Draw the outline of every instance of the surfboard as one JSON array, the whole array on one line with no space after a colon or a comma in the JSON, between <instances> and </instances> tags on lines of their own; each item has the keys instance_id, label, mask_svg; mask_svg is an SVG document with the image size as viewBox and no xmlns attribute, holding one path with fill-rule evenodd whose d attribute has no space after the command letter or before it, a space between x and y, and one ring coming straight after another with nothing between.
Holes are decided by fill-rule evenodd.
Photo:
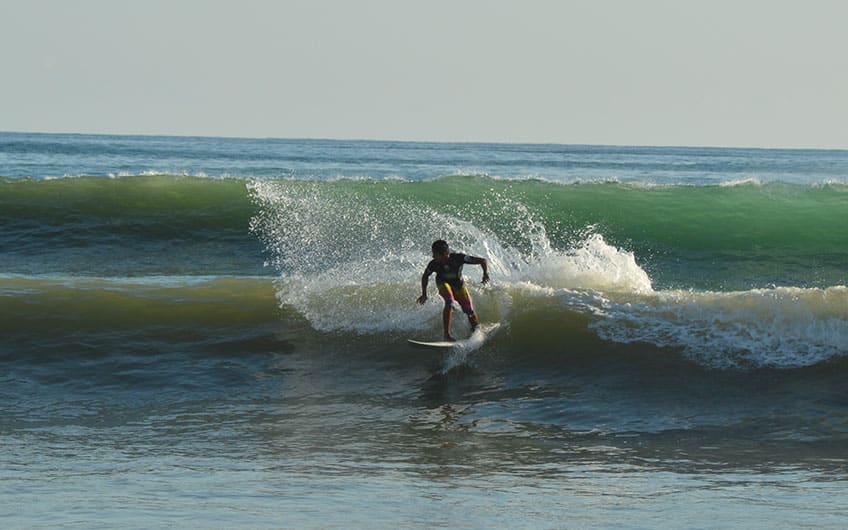
<instances>
[{"instance_id":1,"label":"surfboard","mask_svg":"<svg viewBox=\"0 0 848 530\"><path fill-rule=\"evenodd\" d=\"M500 327L500 323L480 325L467 339L452 341L425 341L413 339L408 339L408 344L413 347L427 349L445 350L454 348L459 349L467 349L472 346L476 348L482 345L486 338Z\"/></svg>"},{"instance_id":2,"label":"surfboard","mask_svg":"<svg viewBox=\"0 0 848 530\"><path fill-rule=\"evenodd\" d=\"M408 339L408 344L414 347L429 349L448 349L456 346L459 341L423 341L412 339Z\"/></svg>"}]
</instances>

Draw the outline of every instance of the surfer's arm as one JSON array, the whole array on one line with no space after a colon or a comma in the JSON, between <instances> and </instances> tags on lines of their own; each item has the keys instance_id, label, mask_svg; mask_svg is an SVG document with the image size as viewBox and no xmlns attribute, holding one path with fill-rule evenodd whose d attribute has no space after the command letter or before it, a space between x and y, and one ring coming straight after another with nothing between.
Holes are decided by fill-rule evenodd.
<instances>
[{"instance_id":1,"label":"surfer's arm","mask_svg":"<svg viewBox=\"0 0 848 530\"><path fill-rule=\"evenodd\" d=\"M418 304L424 304L427 300L427 287L429 282L429 278L432 273L429 267L422 273L421 282L421 290L422 294L418 299Z\"/></svg>"},{"instance_id":2,"label":"surfer's arm","mask_svg":"<svg viewBox=\"0 0 848 530\"><path fill-rule=\"evenodd\" d=\"M488 262L486 258L477 257L475 256L468 256L466 259L466 263L480 265L483 271L482 283L486 283L489 281L488 268Z\"/></svg>"}]
</instances>

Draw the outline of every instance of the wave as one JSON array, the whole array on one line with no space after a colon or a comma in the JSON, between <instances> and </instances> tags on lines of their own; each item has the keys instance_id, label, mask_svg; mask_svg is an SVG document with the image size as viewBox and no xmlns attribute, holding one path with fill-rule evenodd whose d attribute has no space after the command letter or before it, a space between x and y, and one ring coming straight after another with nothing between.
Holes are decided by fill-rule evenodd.
<instances>
[{"instance_id":1,"label":"wave","mask_svg":"<svg viewBox=\"0 0 848 530\"><path fill-rule=\"evenodd\" d=\"M423 308L412 308L418 277L428 259L428 245L434 239L447 239L456 249L488 258L494 283L490 288L472 287L482 318L503 322L516 333L540 338L564 327L570 331L557 349L590 336L620 347L642 344L678 352L694 362L714 368L790 368L813 365L845 356L848 351L848 296L843 286L750 288L745 290L675 289L656 285L649 271L639 263L638 253L610 242L611 226L643 236L654 245L666 238L680 247L693 247L696 262L711 239L726 250L728 225L763 222L769 201L784 201L783 215L808 213L813 219L804 219L807 242L800 235L793 256L828 248L831 236L810 237L815 230L833 227L845 204L839 189L832 203L815 188L766 187L749 185L704 190L683 188L644 191L616 185L573 186L564 191L580 198L556 196L560 189L540 182L524 182L518 187L484 178L451 178L432 183L347 182L343 183L280 182L254 181L250 188L259 210L251 223L281 273L277 292L282 306L294 308L318 330L374 333L426 331L438 333L440 304L436 299ZM698 231L693 214L689 234L679 226L687 209L721 218L716 208L740 214L713 226L701 219ZM604 223L589 224L590 218L573 213L579 207L588 212L607 211ZM555 235L570 216L576 216L578 229L561 238ZM792 239L773 235L774 246L792 245ZM769 265L780 267L778 252L771 252ZM758 246L767 247L771 235L759 237ZM770 231L784 226L775 219ZM720 203L725 199L737 203L729 207ZM655 213L651 208L662 208L667 216ZM738 263L725 257L727 268ZM535 314L545 325L533 322ZM752 207L737 211L743 203Z\"/></svg>"},{"instance_id":2,"label":"wave","mask_svg":"<svg viewBox=\"0 0 848 530\"><path fill-rule=\"evenodd\" d=\"M340 177L328 180L188 176L150 173L115 177L83 177L52 179L13 179L0 177L0 219L6 223L93 223L112 227L136 224L168 233L196 229L243 229L248 225L263 194L306 194L314 198L313 207L320 210L327 206L320 201L359 201L366 205L383 202L455 212L476 224L517 234L514 208L533 215L544 226L554 244L574 243L572 233L594 225L612 242L629 242L642 253L677 247L702 250L795 247L821 253L846 247L848 235L837 229L848 209L848 184L830 181L812 185L773 183L746 180L720 185L660 185L618 182L611 180L560 183L535 178L504 179L476 174L447 176L425 181Z\"/></svg>"},{"instance_id":3,"label":"wave","mask_svg":"<svg viewBox=\"0 0 848 530\"><path fill-rule=\"evenodd\" d=\"M246 313L250 322L302 319L318 334L397 335L439 333L439 301L417 307L418 279L429 258L429 244L436 239L447 239L455 249L489 258L493 284L487 289L473 283L474 299L484 320L505 323L494 345L520 336L519 347L554 355L576 344L591 344L594 349L632 352L646 345L659 353L668 351L702 365L717 368L803 367L845 358L848 344L844 263L848 262L848 235L841 228L848 205L848 186L837 183L811 185L741 182L731 186L643 186L613 182L561 184L535 179L512 180L476 175L452 176L422 181L398 179L337 179L333 180L212 178L168 175L145 175L112 178L92 177L50 180L0 180L0 259L4 275L24 271L23 276L2 278L2 300L6 331L109 327L237 322ZM50 259L57 274L72 274L77 258L82 275L147 276L164 273L219 278L202 285L152 286L138 278L113 281L95 277L56 281L26 268ZM278 278L251 279L264 260ZM474 282L479 271L470 265L465 272Z\"/></svg>"},{"instance_id":4,"label":"wave","mask_svg":"<svg viewBox=\"0 0 848 530\"><path fill-rule=\"evenodd\" d=\"M282 271L295 252L287 246L310 246L331 262L351 259L351 241L368 241L372 252L382 253L384 247L416 246L426 253L427 240L442 234L464 248L485 232L525 261L555 249L563 250L576 246L588 231L599 233L614 246L632 251L660 285L728 290L779 285L826 287L844 282L844 263L848 257L848 233L837 229L848 210L848 186L836 185L740 184L732 187L712 186L670 186L646 187L615 183L561 185L537 180L506 181L480 176L450 177L424 182L350 181L323 182L301 181L250 181L249 187L260 212L251 220ZM292 238L264 237L272 229L285 230ZM296 268L310 267L310 263L290 263Z\"/></svg>"},{"instance_id":5,"label":"wave","mask_svg":"<svg viewBox=\"0 0 848 530\"><path fill-rule=\"evenodd\" d=\"M554 287L532 273L521 279L507 276L485 286L470 282L475 305L484 323L500 322L503 328L485 347L525 362L558 363L585 356L635 361L647 357L660 368L677 356L702 367L721 370L792 369L848 360L848 287L838 286L825 289L780 288L739 292L656 291L644 284L644 274L633 268L629 257L597 238L588 243L609 256L574 255L569 269L594 270L593 275L565 280L570 272L563 273L562 283L573 281L582 287ZM164 340L233 340L240 335L273 335L300 343L316 343L325 351L345 347L354 341L381 355L395 357L407 338L440 335L441 302L434 299L424 306L415 304L417 288L414 276L403 283L361 283L323 278L272 280L265 278L54 278L0 277L0 309L7 317L0 321L0 330L16 356L18 343L34 341L48 351L59 340L61 350L109 339L116 333L145 343ZM625 280L611 287L601 271L615 271ZM468 332L464 319L456 318L455 331L461 335ZM277 351L282 343L274 342L268 347Z\"/></svg>"},{"instance_id":6,"label":"wave","mask_svg":"<svg viewBox=\"0 0 848 530\"><path fill-rule=\"evenodd\" d=\"M504 324L517 352L558 356L579 352L582 344L596 351L619 350L622 354L650 346L657 355L678 354L700 365L720 369L795 368L815 365L848 356L848 288L839 286L823 289L780 288L732 292L653 290L646 283L646 274L633 264L631 256L606 244L598 237L587 243L607 256L589 252L559 259L538 276L529 271L523 275L496 273L493 286L471 285L476 308L484 321ZM440 332L441 301L434 295L425 307L415 306L417 276L409 269L406 283L366 283L353 280L339 268L335 272L309 278L291 277L278 282L278 302L306 318L312 327L323 333L337 333L439 336ZM456 327L466 333L464 320L456 316ZM555 280L550 272L560 270Z\"/></svg>"},{"instance_id":7,"label":"wave","mask_svg":"<svg viewBox=\"0 0 848 530\"><path fill-rule=\"evenodd\" d=\"M164 328L182 329L195 327L248 326L276 320L279 316L274 297L272 282L267 278L221 277L195 278L177 277L112 278L0 276L0 310L6 317L0 321L0 330L8 337L14 335L46 334L59 336L80 331L91 332Z\"/></svg>"},{"instance_id":8,"label":"wave","mask_svg":"<svg viewBox=\"0 0 848 530\"><path fill-rule=\"evenodd\" d=\"M848 356L848 289L842 285L825 289L779 288L726 293L718 292L663 291L624 304L611 300L603 300L592 310L601 318L589 326L602 338L618 343L641 342L680 350L689 358L703 365L718 368L792 368L808 366Z\"/></svg>"},{"instance_id":9,"label":"wave","mask_svg":"<svg viewBox=\"0 0 848 530\"><path fill-rule=\"evenodd\" d=\"M112 225L134 221L178 230L196 227L245 227L252 212L252 207L246 196L244 179L158 174L145 174L116 177L81 177L50 179L18 179L0 178L0 215L4 223L19 222L59 223L71 221L85 223L108 222Z\"/></svg>"},{"instance_id":10,"label":"wave","mask_svg":"<svg viewBox=\"0 0 848 530\"><path fill-rule=\"evenodd\" d=\"M262 263L261 248L247 229L255 209L248 198L244 180L162 175L143 175L117 178L93 177L66 178L52 180L0 179L0 272L7 274L58 274L69 273L99 276L206 274L261 275Z\"/></svg>"}]
</instances>

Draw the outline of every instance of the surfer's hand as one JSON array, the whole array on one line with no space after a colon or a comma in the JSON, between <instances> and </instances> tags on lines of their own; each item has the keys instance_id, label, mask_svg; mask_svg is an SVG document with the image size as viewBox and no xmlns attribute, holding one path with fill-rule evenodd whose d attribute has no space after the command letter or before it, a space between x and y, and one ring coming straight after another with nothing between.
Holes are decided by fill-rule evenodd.
<instances>
[{"instance_id":1,"label":"surfer's hand","mask_svg":"<svg viewBox=\"0 0 848 530\"><path fill-rule=\"evenodd\" d=\"M423 305L424 304L425 304L428 298L426 295L421 295L417 300L418 303Z\"/></svg>"},{"instance_id":2,"label":"surfer's hand","mask_svg":"<svg viewBox=\"0 0 848 530\"><path fill-rule=\"evenodd\" d=\"M488 273L484 273L482 279L482 283L485 284L489 283L490 279Z\"/></svg>"}]
</instances>

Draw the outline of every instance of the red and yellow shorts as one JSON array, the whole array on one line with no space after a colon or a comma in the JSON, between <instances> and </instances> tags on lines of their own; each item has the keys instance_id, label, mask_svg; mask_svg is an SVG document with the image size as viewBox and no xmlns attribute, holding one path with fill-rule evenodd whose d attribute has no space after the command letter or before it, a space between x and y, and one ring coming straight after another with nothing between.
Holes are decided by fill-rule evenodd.
<instances>
[{"instance_id":1,"label":"red and yellow shorts","mask_svg":"<svg viewBox=\"0 0 848 530\"><path fill-rule=\"evenodd\" d=\"M440 282L437 285L439 294L441 295L445 302L445 307L451 307L454 300L457 301L465 314L470 315L474 314L474 311L471 298L467 288L464 284L458 286Z\"/></svg>"}]
</instances>

